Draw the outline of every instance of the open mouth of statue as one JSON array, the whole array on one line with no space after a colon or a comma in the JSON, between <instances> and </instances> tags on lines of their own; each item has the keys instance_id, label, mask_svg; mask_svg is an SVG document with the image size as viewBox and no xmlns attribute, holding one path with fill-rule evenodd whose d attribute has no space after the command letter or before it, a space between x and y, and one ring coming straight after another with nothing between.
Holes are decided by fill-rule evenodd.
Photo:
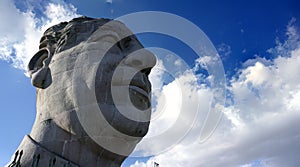
<instances>
[{"instance_id":1,"label":"open mouth of statue","mask_svg":"<svg viewBox=\"0 0 300 167\"><path fill-rule=\"evenodd\" d=\"M145 86L139 86L131 83L129 86L129 91L130 99L132 103L137 109L141 110L145 110L149 109L151 105L150 104L150 97L148 92L147 91L147 87Z\"/></svg>"}]
</instances>

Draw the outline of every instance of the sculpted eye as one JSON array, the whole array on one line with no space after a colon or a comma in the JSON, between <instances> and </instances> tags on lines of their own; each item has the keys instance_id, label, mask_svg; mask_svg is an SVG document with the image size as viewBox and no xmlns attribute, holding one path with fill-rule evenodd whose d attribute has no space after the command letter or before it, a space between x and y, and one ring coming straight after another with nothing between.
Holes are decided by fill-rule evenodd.
<instances>
[{"instance_id":1,"label":"sculpted eye","mask_svg":"<svg viewBox=\"0 0 300 167\"><path fill-rule=\"evenodd\" d=\"M118 42L118 47L123 50L125 50L129 48L130 48L132 40L133 39L129 36L130 37L127 37Z\"/></svg>"},{"instance_id":2,"label":"sculpted eye","mask_svg":"<svg viewBox=\"0 0 300 167\"><path fill-rule=\"evenodd\" d=\"M124 48L128 48L129 47L132 40L132 38L131 37L127 37L124 39L123 46Z\"/></svg>"}]
</instances>

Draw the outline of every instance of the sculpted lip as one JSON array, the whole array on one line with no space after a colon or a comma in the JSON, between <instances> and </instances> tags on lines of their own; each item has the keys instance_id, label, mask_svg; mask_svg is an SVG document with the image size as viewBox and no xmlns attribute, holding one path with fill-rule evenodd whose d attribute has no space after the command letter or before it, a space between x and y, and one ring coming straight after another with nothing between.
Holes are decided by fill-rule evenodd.
<instances>
[{"instance_id":1,"label":"sculpted lip","mask_svg":"<svg viewBox=\"0 0 300 167\"><path fill-rule=\"evenodd\" d=\"M135 106L139 109L141 110L145 110L149 109L150 105L151 106L150 102L150 98L147 92L140 88L135 86L129 86L130 97L131 101L134 105Z\"/></svg>"},{"instance_id":2,"label":"sculpted lip","mask_svg":"<svg viewBox=\"0 0 300 167\"><path fill-rule=\"evenodd\" d=\"M150 101L150 90L149 85L148 85L144 83L139 80L133 79L130 84L129 87L129 89L131 97L132 102L139 108L143 110L147 109L151 106Z\"/></svg>"},{"instance_id":3,"label":"sculpted lip","mask_svg":"<svg viewBox=\"0 0 300 167\"><path fill-rule=\"evenodd\" d=\"M148 88L148 86L144 84L140 83L136 81L132 82L128 85L129 90L131 90L139 93L144 96L145 96L145 98L149 99L150 88ZM112 86L126 86L126 84L117 83L113 83Z\"/></svg>"},{"instance_id":4,"label":"sculpted lip","mask_svg":"<svg viewBox=\"0 0 300 167\"><path fill-rule=\"evenodd\" d=\"M148 97L148 93L143 89L139 87L132 85L131 86L130 84L129 89L135 90L134 91L138 92L147 97Z\"/></svg>"},{"instance_id":5,"label":"sculpted lip","mask_svg":"<svg viewBox=\"0 0 300 167\"><path fill-rule=\"evenodd\" d=\"M139 93L143 95L144 96L149 100L150 96L149 98L149 91L150 93L149 89L150 90L146 84L139 82L136 80L132 80L132 81L129 86L129 89Z\"/></svg>"}]
</instances>

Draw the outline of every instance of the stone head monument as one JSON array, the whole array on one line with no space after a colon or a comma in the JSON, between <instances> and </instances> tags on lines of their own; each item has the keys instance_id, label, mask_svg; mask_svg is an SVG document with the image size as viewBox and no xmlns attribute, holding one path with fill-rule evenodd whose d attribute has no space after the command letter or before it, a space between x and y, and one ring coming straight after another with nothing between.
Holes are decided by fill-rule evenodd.
<instances>
[{"instance_id":1,"label":"stone head monument","mask_svg":"<svg viewBox=\"0 0 300 167\"><path fill-rule=\"evenodd\" d=\"M81 17L55 25L45 31L40 41L39 51L31 58L27 69L32 83L36 88L36 118L30 134L25 136L8 166L13 167L39 167L54 166L61 167L65 166L72 167L76 166L89 167L119 166L133 150L137 144L147 133L151 114L151 85L148 78L151 68L156 64L156 58L152 53L146 50L131 31L121 22L108 19L96 19L85 17Z\"/></svg>"}]
</instances>

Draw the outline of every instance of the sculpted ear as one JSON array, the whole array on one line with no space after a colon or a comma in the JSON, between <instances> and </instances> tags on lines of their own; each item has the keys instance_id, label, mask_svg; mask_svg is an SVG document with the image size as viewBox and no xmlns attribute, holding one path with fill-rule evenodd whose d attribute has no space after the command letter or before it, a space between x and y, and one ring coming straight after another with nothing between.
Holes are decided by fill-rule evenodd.
<instances>
[{"instance_id":1,"label":"sculpted ear","mask_svg":"<svg viewBox=\"0 0 300 167\"><path fill-rule=\"evenodd\" d=\"M50 61L49 57L50 53L48 49L41 49L33 56L28 65L28 73L30 76L32 85L38 88L44 89L48 87L51 84L52 80L51 76L51 72L48 66Z\"/></svg>"}]
</instances>

